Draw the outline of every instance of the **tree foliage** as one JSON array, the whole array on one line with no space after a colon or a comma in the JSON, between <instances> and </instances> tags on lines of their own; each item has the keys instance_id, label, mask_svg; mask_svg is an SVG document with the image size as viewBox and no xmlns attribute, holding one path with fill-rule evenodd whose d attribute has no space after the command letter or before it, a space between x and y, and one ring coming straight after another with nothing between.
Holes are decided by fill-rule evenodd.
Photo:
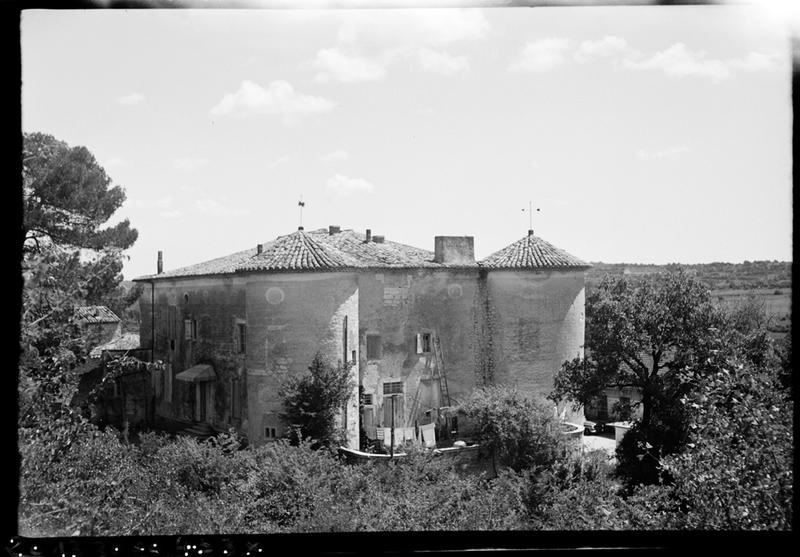
<instances>
[{"instance_id":1,"label":"tree foliage","mask_svg":"<svg viewBox=\"0 0 800 557\"><path fill-rule=\"evenodd\" d=\"M96 250L125 249L131 246L137 238L137 231L131 228L127 219L112 227L100 228L126 200L124 190L119 186L111 186L111 180L86 147L73 147L46 134L36 132L24 134L23 150L23 193L24 205L23 222L26 252L40 252L44 244L54 244L66 247Z\"/></svg>"},{"instance_id":2,"label":"tree foliage","mask_svg":"<svg viewBox=\"0 0 800 557\"><path fill-rule=\"evenodd\" d=\"M355 386L352 376L352 363L345 365L338 364L334 366L325 361L321 354L317 351L308 369L310 373L299 376L292 376L282 385L281 392L284 410L282 417L290 426L296 443L300 439L312 439L316 446L342 443L345 433L337 427L337 416L353 394Z\"/></svg>"},{"instance_id":3,"label":"tree foliage","mask_svg":"<svg viewBox=\"0 0 800 557\"><path fill-rule=\"evenodd\" d=\"M567 362L556 376L552 397L556 400L569 399L584 405L607 388L633 387L642 393L643 406L642 427L648 428L654 402L666 401L673 397L671 377L686 366L707 356L709 348L704 339L709 329L720 326L719 314L711 303L708 290L693 278L680 271L637 279L607 276L587 299L586 358Z\"/></svg>"},{"instance_id":4,"label":"tree foliage","mask_svg":"<svg viewBox=\"0 0 800 557\"><path fill-rule=\"evenodd\" d=\"M460 407L464 413L480 445L491 453L497 464L518 471L538 467L552 465L564 452L560 425L554 414L553 407L542 400L530 400L514 388L500 385L476 389Z\"/></svg>"}]
</instances>

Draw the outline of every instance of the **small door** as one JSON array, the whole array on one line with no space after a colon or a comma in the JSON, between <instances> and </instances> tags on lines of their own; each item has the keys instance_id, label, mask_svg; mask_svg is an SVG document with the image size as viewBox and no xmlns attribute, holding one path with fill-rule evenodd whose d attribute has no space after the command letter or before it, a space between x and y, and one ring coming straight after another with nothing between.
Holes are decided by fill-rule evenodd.
<instances>
[{"instance_id":1,"label":"small door","mask_svg":"<svg viewBox=\"0 0 800 557\"><path fill-rule=\"evenodd\" d=\"M401 395L396 395L391 397L387 396L383 398L383 427L392 427L392 399L394 399L394 428L404 427L404 421L405 417L404 408L404 397Z\"/></svg>"}]
</instances>

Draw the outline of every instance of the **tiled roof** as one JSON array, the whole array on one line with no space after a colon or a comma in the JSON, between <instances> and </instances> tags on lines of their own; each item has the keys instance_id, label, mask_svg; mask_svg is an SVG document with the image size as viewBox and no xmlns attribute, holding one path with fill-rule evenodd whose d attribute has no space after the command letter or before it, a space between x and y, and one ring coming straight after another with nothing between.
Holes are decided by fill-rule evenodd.
<instances>
[{"instance_id":1,"label":"tiled roof","mask_svg":"<svg viewBox=\"0 0 800 557\"><path fill-rule=\"evenodd\" d=\"M434 252L396 242L385 240L381 243L367 242L364 234L347 229L330 235L327 228L310 231L297 231L263 244L262 253L258 254L256 247L198 264L135 279L141 280L227 274L250 271L284 272L291 271L297 272L360 269L425 268L432 269L481 267L490 268L588 268L590 265L536 237L529 236L491 255L480 262L451 264L438 263L434 261Z\"/></svg>"},{"instance_id":2,"label":"tiled roof","mask_svg":"<svg viewBox=\"0 0 800 557\"><path fill-rule=\"evenodd\" d=\"M204 262L172 270L166 271L160 274L149 275L136 278L135 281L147 280L156 278L160 279L165 278L185 277L234 273L239 265L256 255L257 250L254 245L252 248ZM263 247L267 248L272 242L266 242Z\"/></svg>"},{"instance_id":3,"label":"tiled roof","mask_svg":"<svg viewBox=\"0 0 800 557\"><path fill-rule=\"evenodd\" d=\"M106 306L83 306L75 308L75 318L79 321L86 323L116 323L121 321L117 315Z\"/></svg>"},{"instance_id":4,"label":"tiled roof","mask_svg":"<svg viewBox=\"0 0 800 557\"><path fill-rule=\"evenodd\" d=\"M125 333L100 346L93 348L90 353L90 357L95 358L99 358L102 354L103 351L124 351L138 349L140 345L140 338L138 333Z\"/></svg>"},{"instance_id":5,"label":"tiled roof","mask_svg":"<svg viewBox=\"0 0 800 557\"><path fill-rule=\"evenodd\" d=\"M589 268L591 265L537 237L531 234L494 253L480 261L480 266L489 269L543 269L566 268Z\"/></svg>"},{"instance_id":6,"label":"tiled roof","mask_svg":"<svg viewBox=\"0 0 800 557\"><path fill-rule=\"evenodd\" d=\"M366 242L366 236L349 229L330 235L327 229L319 229L309 233L318 241L334 247L357 260L359 268L440 268L449 266L434 262L434 252L399 243L385 240L381 243L371 242Z\"/></svg>"},{"instance_id":7,"label":"tiled roof","mask_svg":"<svg viewBox=\"0 0 800 557\"><path fill-rule=\"evenodd\" d=\"M237 270L242 271L298 271L340 269L344 269L357 267L359 263L358 259L319 239L316 235L299 230L288 235L281 236L269 245L264 247L263 252L255 255L238 265Z\"/></svg>"}]
</instances>

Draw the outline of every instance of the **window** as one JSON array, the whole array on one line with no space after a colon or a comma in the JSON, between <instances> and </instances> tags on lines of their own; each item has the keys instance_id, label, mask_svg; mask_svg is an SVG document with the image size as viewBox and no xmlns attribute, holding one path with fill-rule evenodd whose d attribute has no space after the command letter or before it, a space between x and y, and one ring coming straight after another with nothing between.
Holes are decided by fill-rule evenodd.
<instances>
[{"instance_id":1,"label":"window","mask_svg":"<svg viewBox=\"0 0 800 557\"><path fill-rule=\"evenodd\" d=\"M184 319L184 336L185 340L197 340L197 321L193 319Z\"/></svg>"},{"instance_id":2,"label":"window","mask_svg":"<svg viewBox=\"0 0 800 557\"><path fill-rule=\"evenodd\" d=\"M343 319L342 331L343 361L345 365L347 364L348 360L347 361L348 351L348 316L345 315Z\"/></svg>"},{"instance_id":3,"label":"window","mask_svg":"<svg viewBox=\"0 0 800 557\"><path fill-rule=\"evenodd\" d=\"M177 309L175 305L170 305L168 309L168 338L172 340L177 339Z\"/></svg>"},{"instance_id":4,"label":"window","mask_svg":"<svg viewBox=\"0 0 800 557\"><path fill-rule=\"evenodd\" d=\"M363 397L363 404L366 405L373 405L373 394L369 393L371 394L364 394Z\"/></svg>"},{"instance_id":5,"label":"window","mask_svg":"<svg viewBox=\"0 0 800 557\"><path fill-rule=\"evenodd\" d=\"M271 438L273 439L278 437L277 434L276 428L272 427L266 427L265 430L265 437L267 438Z\"/></svg>"},{"instance_id":6,"label":"window","mask_svg":"<svg viewBox=\"0 0 800 557\"><path fill-rule=\"evenodd\" d=\"M238 329L238 352L242 354L246 353L246 339L247 335L246 324L240 323L237 325Z\"/></svg>"},{"instance_id":7,"label":"window","mask_svg":"<svg viewBox=\"0 0 800 557\"><path fill-rule=\"evenodd\" d=\"M383 382L383 395L403 394L403 381L391 381L389 382Z\"/></svg>"},{"instance_id":8,"label":"window","mask_svg":"<svg viewBox=\"0 0 800 557\"><path fill-rule=\"evenodd\" d=\"M421 333L416 335L416 352L419 354L424 353L428 353L432 352L432 337L431 333Z\"/></svg>"},{"instance_id":9,"label":"window","mask_svg":"<svg viewBox=\"0 0 800 557\"><path fill-rule=\"evenodd\" d=\"M367 356L368 360L380 359L382 355L382 350L381 339L380 335L372 334L367 334L366 338L367 344Z\"/></svg>"},{"instance_id":10,"label":"window","mask_svg":"<svg viewBox=\"0 0 800 557\"><path fill-rule=\"evenodd\" d=\"M240 387L240 379L231 379L231 414L233 419L241 419Z\"/></svg>"}]
</instances>

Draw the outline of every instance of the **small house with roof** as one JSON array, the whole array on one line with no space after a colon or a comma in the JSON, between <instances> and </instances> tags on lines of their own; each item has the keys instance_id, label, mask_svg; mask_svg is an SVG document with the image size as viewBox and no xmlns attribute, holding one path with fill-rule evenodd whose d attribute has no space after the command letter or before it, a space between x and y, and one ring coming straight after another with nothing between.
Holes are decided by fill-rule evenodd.
<instances>
[{"instance_id":1,"label":"small house with roof","mask_svg":"<svg viewBox=\"0 0 800 557\"><path fill-rule=\"evenodd\" d=\"M405 428L434 423L465 399L473 388L494 383L512 384L526 394L544 396L552 390L554 374L565 361L582 354L584 339L584 280L589 264L530 234L482 260L475 261L473 236L436 236L433 252L387 240L381 236L333 227L311 231L299 230L246 250L191 266L164 272L160 252L157 274L135 280L147 285L140 299L142 348L150 348L152 358L166 362L165 370L154 379L156 413L166 418L207 423L220 428L233 427L256 444L282 435L280 387L289 376L305 373L318 350L331 363L353 364L354 392L341 417L350 448L358 448L362 437L378 439L387 427ZM571 419L583 422L581 411Z\"/></svg>"},{"instance_id":2,"label":"small house with roof","mask_svg":"<svg viewBox=\"0 0 800 557\"><path fill-rule=\"evenodd\" d=\"M74 315L75 321L81 329L88 345L92 347L108 342L121 333L122 321L112 310L105 306L80 306L75 308Z\"/></svg>"}]
</instances>

